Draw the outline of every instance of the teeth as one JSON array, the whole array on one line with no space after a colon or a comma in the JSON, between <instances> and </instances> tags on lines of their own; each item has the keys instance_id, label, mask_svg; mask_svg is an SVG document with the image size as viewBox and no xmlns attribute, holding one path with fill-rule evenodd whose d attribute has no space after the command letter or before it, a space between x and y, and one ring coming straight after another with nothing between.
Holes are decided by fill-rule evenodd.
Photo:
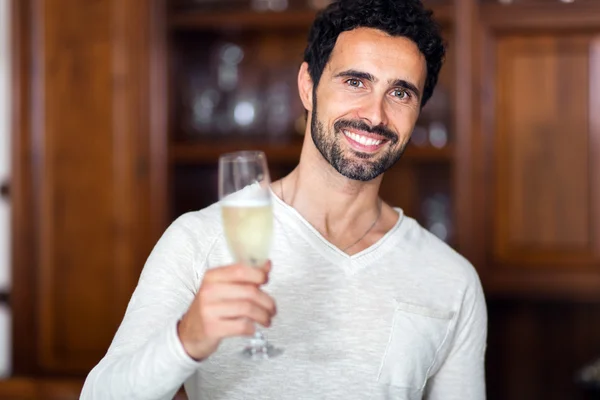
<instances>
[{"instance_id":1,"label":"teeth","mask_svg":"<svg viewBox=\"0 0 600 400\"><path fill-rule=\"evenodd\" d=\"M381 141L383 140L377 140L356 134L351 132L345 131L344 130L344 134L353 140L363 145L368 146L378 145L383 142Z\"/></svg>"}]
</instances>

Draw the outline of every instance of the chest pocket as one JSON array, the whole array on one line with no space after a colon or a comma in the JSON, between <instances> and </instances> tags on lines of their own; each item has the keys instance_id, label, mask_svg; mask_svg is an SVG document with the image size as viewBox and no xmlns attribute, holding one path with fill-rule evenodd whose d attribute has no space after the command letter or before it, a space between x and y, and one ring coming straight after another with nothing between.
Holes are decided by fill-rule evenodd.
<instances>
[{"instance_id":1,"label":"chest pocket","mask_svg":"<svg viewBox=\"0 0 600 400\"><path fill-rule=\"evenodd\" d=\"M395 311L391 336L380 369L378 380L381 383L399 387L420 390L424 388L429 372L433 366L437 355L445 341L448 334L454 312L441 310L397 301L397 307Z\"/></svg>"}]
</instances>

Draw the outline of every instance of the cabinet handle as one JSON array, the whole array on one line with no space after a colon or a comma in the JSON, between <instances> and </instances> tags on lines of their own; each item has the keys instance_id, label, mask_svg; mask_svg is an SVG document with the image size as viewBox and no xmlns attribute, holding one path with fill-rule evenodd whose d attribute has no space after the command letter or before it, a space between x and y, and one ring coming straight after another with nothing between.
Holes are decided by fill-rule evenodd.
<instances>
[{"instance_id":1,"label":"cabinet handle","mask_svg":"<svg viewBox=\"0 0 600 400\"><path fill-rule=\"evenodd\" d=\"M8 181L5 181L0 184L0 197L6 199L8 199L10 196L10 185Z\"/></svg>"},{"instance_id":2,"label":"cabinet handle","mask_svg":"<svg viewBox=\"0 0 600 400\"><path fill-rule=\"evenodd\" d=\"M9 306L10 304L10 292L3 290L1 290L0 293L0 305L5 305Z\"/></svg>"}]
</instances>

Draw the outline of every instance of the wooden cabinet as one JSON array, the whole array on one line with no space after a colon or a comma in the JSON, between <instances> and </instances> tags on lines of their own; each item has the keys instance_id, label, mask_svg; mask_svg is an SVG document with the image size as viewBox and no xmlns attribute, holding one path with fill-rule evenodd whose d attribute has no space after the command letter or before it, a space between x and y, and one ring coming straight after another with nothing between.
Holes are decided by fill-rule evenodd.
<instances>
[{"instance_id":1,"label":"wooden cabinet","mask_svg":"<svg viewBox=\"0 0 600 400\"><path fill-rule=\"evenodd\" d=\"M600 223L595 217L600 211L599 186L595 176L600 169L600 149L593 140L600 132L593 124L592 115L600 109L595 91L600 87L600 69L593 63L600 55L600 29L597 33L537 34L527 37L508 34L499 39L496 46L497 67L496 84L496 118L494 148L497 156L494 165L497 188L494 194L496 235L493 246L494 259L506 264L523 264L533 267L553 265L564 268L600 266Z\"/></svg>"},{"instance_id":2,"label":"wooden cabinet","mask_svg":"<svg viewBox=\"0 0 600 400\"><path fill-rule=\"evenodd\" d=\"M0 387L0 393L35 393L52 386L57 398L75 398L81 379L104 354L117 328L148 253L168 223L182 213L216 201L217 155L241 149L265 150L275 180L295 167L301 150L303 111L297 101L295 76L314 11L305 5L313 2L290 0L288 11L253 12L247 8L251 1L205 2L240 6L234 11L200 9L197 2L156 0L69 1L65 0L14 0L14 160L11 192L14 240L13 257L14 373L35 378ZM429 1L451 46L436 94L419 119L413 140L400 163L386 174L381 195L459 249L478 269L488 297L490 320L489 399L577 399L573 379L577 367L598 356L600 328L590 322L599 319L600 277L600 5L594 0L565 4L552 0L517 0L508 5L486 0ZM37 377L75 377L77 381L67 385L36 381ZM285 105L278 119L269 113L270 105Z\"/></svg>"},{"instance_id":3,"label":"wooden cabinet","mask_svg":"<svg viewBox=\"0 0 600 400\"><path fill-rule=\"evenodd\" d=\"M600 309L597 304L600 297L600 111L600 69L598 47L600 36L600 3L587 1L564 4L557 1L522 0L506 5L484 1L477 10L473 37L474 75L473 128L468 143L471 147L466 161L471 171L458 177L471 194L458 199L463 212L461 222L468 222L463 251L479 270L487 297L489 324L487 367L489 400L512 399L584 400L584 393L576 383L577 372L584 365L600 356Z\"/></svg>"},{"instance_id":4,"label":"wooden cabinet","mask_svg":"<svg viewBox=\"0 0 600 400\"><path fill-rule=\"evenodd\" d=\"M12 304L14 319L13 351L15 375L67 375L84 376L105 352L121 319L146 257L164 226L164 193L160 122L152 116L150 99L161 93L153 83L152 53L148 44L154 16L150 2L133 0L121 1L18 0L13 2L14 60L14 86L15 126L12 200L13 218L13 282Z\"/></svg>"},{"instance_id":5,"label":"wooden cabinet","mask_svg":"<svg viewBox=\"0 0 600 400\"><path fill-rule=\"evenodd\" d=\"M472 175L475 196L472 200L478 231L486 234L473 237L474 241L468 248L490 292L550 295L578 299L600 298L600 89L600 30L596 22L600 16L600 8L582 4L539 6L534 13L528 7L487 5L481 7L481 32L479 65L481 88L478 112L480 123L475 130L473 159L477 175Z\"/></svg>"}]
</instances>

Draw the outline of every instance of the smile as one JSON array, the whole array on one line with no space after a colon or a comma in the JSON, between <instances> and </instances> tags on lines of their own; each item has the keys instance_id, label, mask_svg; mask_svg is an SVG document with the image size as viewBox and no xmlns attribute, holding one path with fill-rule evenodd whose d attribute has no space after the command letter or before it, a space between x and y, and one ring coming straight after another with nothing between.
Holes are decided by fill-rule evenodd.
<instances>
[{"instance_id":1,"label":"smile","mask_svg":"<svg viewBox=\"0 0 600 400\"><path fill-rule=\"evenodd\" d=\"M359 150L366 151L364 150L371 151L376 150L383 144L388 141L381 139L377 139L370 136L362 135L347 130L343 130L343 133L349 141L350 145L351 145Z\"/></svg>"}]
</instances>

